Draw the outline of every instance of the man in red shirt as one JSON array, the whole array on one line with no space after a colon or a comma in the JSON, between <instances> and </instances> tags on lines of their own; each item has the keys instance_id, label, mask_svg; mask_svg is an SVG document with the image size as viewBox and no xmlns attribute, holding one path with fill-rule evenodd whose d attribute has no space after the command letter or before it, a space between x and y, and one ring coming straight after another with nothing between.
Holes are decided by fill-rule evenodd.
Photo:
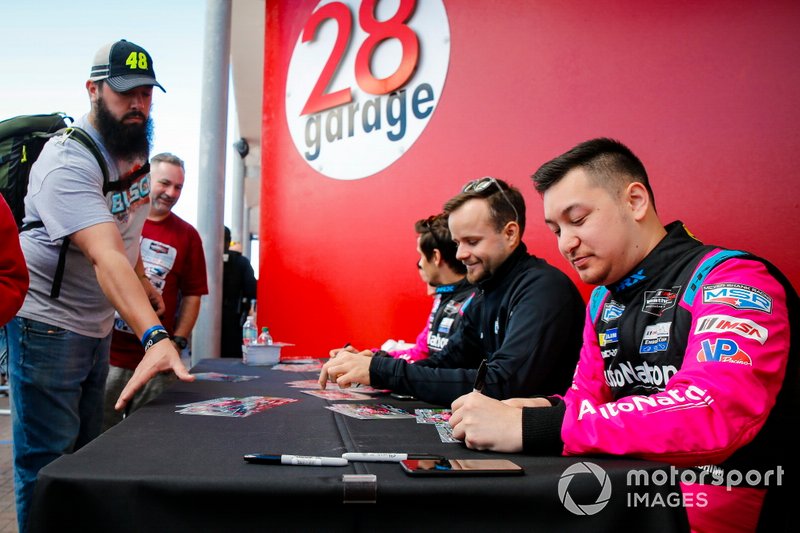
<instances>
[{"instance_id":1,"label":"man in red shirt","mask_svg":"<svg viewBox=\"0 0 800 533\"><path fill-rule=\"evenodd\" d=\"M171 211L181 196L185 175L183 160L172 154L162 153L152 157L149 187L150 211L143 229L140 247L145 275L163 298L165 306L162 322L179 352L187 348L188 340L199 313L201 295L208 294L205 260L200 237L196 229ZM104 419L104 431L122 420L123 414L113 408L114 402L144 355L144 351L137 337L123 320L117 314L112 338L109 375L106 381ZM173 375L161 374L152 379L133 399L128 413L156 397L175 379Z\"/></svg>"}]
</instances>

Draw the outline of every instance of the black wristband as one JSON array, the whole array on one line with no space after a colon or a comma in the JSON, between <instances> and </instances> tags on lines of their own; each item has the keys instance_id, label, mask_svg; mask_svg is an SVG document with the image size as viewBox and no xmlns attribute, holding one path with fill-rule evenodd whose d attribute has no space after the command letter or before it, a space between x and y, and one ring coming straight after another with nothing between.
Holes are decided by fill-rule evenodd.
<instances>
[{"instance_id":1,"label":"black wristband","mask_svg":"<svg viewBox=\"0 0 800 533\"><path fill-rule=\"evenodd\" d=\"M182 350L186 348L188 344L188 341L186 337L179 336L175 336L173 337L172 338L173 342Z\"/></svg>"},{"instance_id":2,"label":"black wristband","mask_svg":"<svg viewBox=\"0 0 800 533\"><path fill-rule=\"evenodd\" d=\"M148 339L144 346L145 353L147 351L154 345L162 340L170 338L168 334L165 330L160 330L151 334Z\"/></svg>"}]
</instances>

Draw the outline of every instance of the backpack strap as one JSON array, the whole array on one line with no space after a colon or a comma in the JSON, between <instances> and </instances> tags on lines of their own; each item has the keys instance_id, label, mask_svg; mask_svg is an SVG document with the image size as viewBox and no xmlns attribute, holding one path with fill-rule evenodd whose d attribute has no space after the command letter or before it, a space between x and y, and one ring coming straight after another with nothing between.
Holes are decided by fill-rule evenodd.
<instances>
[{"instance_id":1,"label":"backpack strap","mask_svg":"<svg viewBox=\"0 0 800 533\"><path fill-rule=\"evenodd\" d=\"M120 190L124 189L124 184L130 185L134 178L128 177L123 184L114 181L114 188L110 182L109 171L105 159L93 138L84 130L78 127L71 126L69 127L60 129L55 135L63 134L78 141L82 145L89 150L99 164L103 177L103 193L104 195L111 190ZM62 243L60 247L59 256L50 293L50 298L58 298L60 294L60 290L64 272L67 253L70 242L69 236L63 238ZM40 220L25 224L20 228L20 232L43 226L43 222ZM145 173L149 170L149 164L146 164L147 169Z\"/></svg>"},{"instance_id":2,"label":"backpack strap","mask_svg":"<svg viewBox=\"0 0 800 533\"><path fill-rule=\"evenodd\" d=\"M142 166L125 176L114 182L104 182L104 194L110 192L116 192L126 190L130 188L131 184L141 177L149 173L150 171L150 163L148 162Z\"/></svg>"},{"instance_id":3,"label":"backpack strap","mask_svg":"<svg viewBox=\"0 0 800 533\"><path fill-rule=\"evenodd\" d=\"M58 261L51 288L50 297L53 298L58 298L60 294L61 282L62 282L65 266L66 257L70 242L69 236L63 238L63 240L60 248Z\"/></svg>"},{"instance_id":4,"label":"backpack strap","mask_svg":"<svg viewBox=\"0 0 800 533\"><path fill-rule=\"evenodd\" d=\"M105 159L100 152L93 138L84 130L78 127L71 126L62 130L72 137L76 139L92 153L98 162L104 177L103 186L103 194L110 192L117 192L129 189L136 180L150 172L150 163L146 162L145 164L129 174L113 182L110 181L108 169L106 165Z\"/></svg>"},{"instance_id":5,"label":"backpack strap","mask_svg":"<svg viewBox=\"0 0 800 533\"><path fill-rule=\"evenodd\" d=\"M103 194L105 195L110 182L109 171L104 157L101 153L94 139L84 130L78 127L71 126L58 131L61 133L73 138L89 150L99 164L103 177ZM59 252L59 256L50 295L51 298L58 298L60 294L60 290L64 272L67 252L71 241L68 235L62 240L62 244Z\"/></svg>"},{"instance_id":6,"label":"backpack strap","mask_svg":"<svg viewBox=\"0 0 800 533\"><path fill-rule=\"evenodd\" d=\"M100 152L99 148L93 138L84 130L78 127L71 126L58 131L58 134L65 134L71 138L73 138L79 142L90 151L97 161L101 169L103 176L103 191L107 193L107 188L110 181L109 172L104 156Z\"/></svg>"}]
</instances>

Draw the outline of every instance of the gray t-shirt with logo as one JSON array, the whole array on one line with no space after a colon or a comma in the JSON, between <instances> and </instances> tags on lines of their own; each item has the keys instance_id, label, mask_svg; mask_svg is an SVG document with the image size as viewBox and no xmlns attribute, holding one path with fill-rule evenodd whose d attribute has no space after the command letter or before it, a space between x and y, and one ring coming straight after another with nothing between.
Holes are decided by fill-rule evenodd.
<instances>
[{"instance_id":1,"label":"gray t-shirt with logo","mask_svg":"<svg viewBox=\"0 0 800 533\"><path fill-rule=\"evenodd\" d=\"M120 232L127 257L133 267L138 259L141 231L149 211L149 175L141 177L126 191L102 193L103 176L95 157L79 142L61 135L50 140L33 166L25 202L25 223L41 220L45 226L21 232L20 239L30 276L30 286L19 316L43 322L91 337L102 338L110 333L113 325L114 309L100 288L93 265L72 242L68 249L59 298L51 298L50 293L63 238L83 229L105 222L115 222ZM74 124L85 130L94 138L106 160L111 182L119 179L120 173L127 174L134 166L132 162L114 161L102 145L99 134L84 116Z\"/></svg>"}]
</instances>

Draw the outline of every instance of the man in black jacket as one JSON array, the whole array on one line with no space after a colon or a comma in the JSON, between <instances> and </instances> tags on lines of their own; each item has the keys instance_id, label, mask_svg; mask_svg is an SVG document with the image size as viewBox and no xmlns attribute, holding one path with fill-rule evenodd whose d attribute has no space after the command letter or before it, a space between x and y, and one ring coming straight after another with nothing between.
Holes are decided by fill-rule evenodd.
<instances>
[{"instance_id":1,"label":"man in black jacket","mask_svg":"<svg viewBox=\"0 0 800 533\"><path fill-rule=\"evenodd\" d=\"M221 357L242 358L242 327L250 311L257 294L257 283L252 266L248 258L244 256L239 252L230 249L231 237L230 229L226 226L224 230L224 251L222 305L222 319L220 353Z\"/></svg>"},{"instance_id":2,"label":"man in black jacket","mask_svg":"<svg viewBox=\"0 0 800 533\"><path fill-rule=\"evenodd\" d=\"M481 360L488 362L482 390L486 395L500 399L526 394L564 393L569 385L578 358L583 320L583 302L575 286L566 275L542 259L530 255L521 239L525 226L525 202L519 191L500 180L487 177L467 183L462 192L447 202L444 207L452 236L458 247L457 258L467 266L467 279L478 287L475 298L465 309L461 328L453 335L445 349L429 358L411 365L402 360L383 357L371 357L372 351L353 353L348 350L334 350L321 372L319 382L323 389L330 378L341 387L359 383L412 395L424 401L445 405L473 389Z\"/></svg>"}]
</instances>

